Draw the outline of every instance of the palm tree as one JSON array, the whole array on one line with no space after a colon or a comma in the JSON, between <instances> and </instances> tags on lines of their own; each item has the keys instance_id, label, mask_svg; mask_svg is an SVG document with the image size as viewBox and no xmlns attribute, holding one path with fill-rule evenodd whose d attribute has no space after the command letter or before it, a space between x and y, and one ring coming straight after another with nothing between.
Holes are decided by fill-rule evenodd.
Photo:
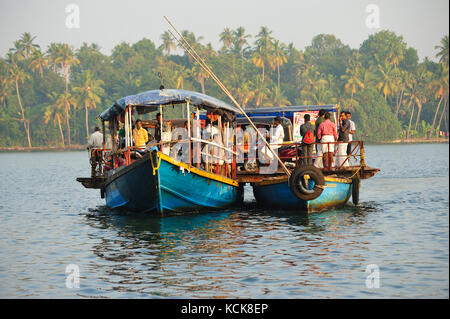
<instances>
[{"instance_id":1,"label":"palm tree","mask_svg":"<svg viewBox=\"0 0 450 319\"><path fill-rule=\"evenodd\" d=\"M270 93L270 91L260 76L256 76L254 95L256 99L256 105L257 107L263 104L265 100L267 100Z\"/></svg>"},{"instance_id":2,"label":"palm tree","mask_svg":"<svg viewBox=\"0 0 450 319\"><path fill-rule=\"evenodd\" d=\"M24 58L28 58L31 57L34 52L39 49L39 45L33 43L33 42L36 37L32 37L30 33L26 32L24 33L23 33L20 40L19 40L23 49L24 57Z\"/></svg>"},{"instance_id":3,"label":"palm tree","mask_svg":"<svg viewBox=\"0 0 450 319\"><path fill-rule=\"evenodd\" d=\"M36 50L33 54L31 63L30 64L31 69L35 71L38 70L41 77L42 79L43 75L44 68L46 68L49 66L49 62L48 61L42 54L40 50Z\"/></svg>"},{"instance_id":4,"label":"palm tree","mask_svg":"<svg viewBox=\"0 0 450 319\"><path fill-rule=\"evenodd\" d=\"M283 91L278 87L274 86L270 92L270 99L274 105L280 106L281 107L291 105L290 101L286 98Z\"/></svg>"},{"instance_id":5,"label":"palm tree","mask_svg":"<svg viewBox=\"0 0 450 319\"><path fill-rule=\"evenodd\" d=\"M209 74L201 67L198 65L196 63L192 69L192 73L194 76L196 81L200 84L202 93L205 94L205 81L208 77L209 79Z\"/></svg>"},{"instance_id":6,"label":"palm tree","mask_svg":"<svg viewBox=\"0 0 450 319\"><path fill-rule=\"evenodd\" d=\"M279 40L275 40L273 43L273 55L274 69L276 66L277 72L277 79L278 91L280 88L280 66L281 66L285 63L287 63L287 52L286 47L284 44L280 44Z\"/></svg>"},{"instance_id":7,"label":"palm tree","mask_svg":"<svg viewBox=\"0 0 450 319\"><path fill-rule=\"evenodd\" d=\"M100 97L105 93L101 86L105 83L101 80L94 79L92 74L89 70L82 73L82 82L81 86L72 88L74 93L75 93L75 97L78 101L78 105L84 105L85 109L86 131L86 137L89 137L88 112L89 109L93 108L95 109L97 105L101 101Z\"/></svg>"},{"instance_id":8,"label":"palm tree","mask_svg":"<svg viewBox=\"0 0 450 319\"><path fill-rule=\"evenodd\" d=\"M274 66L273 49L273 39L271 35L272 31L269 31L268 27L263 26L258 34L255 42L256 50L254 51L252 60L256 67L262 68L262 80L264 83L265 75L265 69L266 65L270 66Z\"/></svg>"},{"instance_id":9,"label":"palm tree","mask_svg":"<svg viewBox=\"0 0 450 319\"><path fill-rule=\"evenodd\" d=\"M358 57L355 57L356 60L352 63L351 61L346 70L346 74L342 75L341 77L345 82L344 86L345 92L351 94L351 98L349 108L351 110L353 110L353 98L354 94L361 90L365 88L365 84L361 78L360 79L361 74L360 69L361 71L362 66L359 62Z\"/></svg>"},{"instance_id":10,"label":"palm tree","mask_svg":"<svg viewBox=\"0 0 450 319\"><path fill-rule=\"evenodd\" d=\"M378 90L380 90L383 94L385 98L385 101L387 101L387 97L393 94L397 91L397 87L395 79L395 71L391 66L389 63L385 62L384 65L378 65L379 78L378 82L376 86Z\"/></svg>"},{"instance_id":11,"label":"palm tree","mask_svg":"<svg viewBox=\"0 0 450 319\"><path fill-rule=\"evenodd\" d=\"M220 36L220 41L223 42L225 48L228 50L230 49L233 39L233 34L229 27L226 27L222 33L220 33L219 38Z\"/></svg>"},{"instance_id":12,"label":"palm tree","mask_svg":"<svg viewBox=\"0 0 450 319\"><path fill-rule=\"evenodd\" d=\"M59 49L57 58L56 59L56 63L60 65L64 73L65 83L65 91L67 94L68 90L68 85L70 73L70 69L71 67L79 64L80 62L73 52L71 47L67 44L63 44Z\"/></svg>"},{"instance_id":13,"label":"palm tree","mask_svg":"<svg viewBox=\"0 0 450 319\"><path fill-rule=\"evenodd\" d=\"M49 46L48 50L47 48L47 53L49 64L51 64L52 69L56 72L58 71L58 60L60 53L60 52L62 49L62 44L58 43L51 43Z\"/></svg>"},{"instance_id":14,"label":"palm tree","mask_svg":"<svg viewBox=\"0 0 450 319\"><path fill-rule=\"evenodd\" d=\"M449 36L447 35L440 40L441 45L434 46L436 47L434 48L440 51L436 54L436 57L438 57L440 62L446 64L448 67L449 63Z\"/></svg>"},{"instance_id":15,"label":"palm tree","mask_svg":"<svg viewBox=\"0 0 450 319\"><path fill-rule=\"evenodd\" d=\"M234 30L232 34L233 36L233 41L232 39L233 45L233 51L241 55L241 61L243 60L243 56L244 48L245 45L249 45L247 40L252 36L250 35L246 35L245 32L245 28L241 26Z\"/></svg>"},{"instance_id":16,"label":"palm tree","mask_svg":"<svg viewBox=\"0 0 450 319\"><path fill-rule=\"evenodd\" d=\"M255 97L255 93L252 89L251 84L253 84L249 81L245 81L241 86L235 89L233 87L232 92L233 94L239 102L241 106L241 107L245 108L250 100L254 98Z\"/></svg>"},{"instance_id":17,"label":"palm tree","mask_svg":"<svg viewBox=\"0 0 450 319\"><path fill-rule=\"evenodd\" d=\"M437 117L441 104L444 99L448 97L449 89L449 69L445 64L441 64L440 72L437 78L432 81L429 85L430 89L434 92L434 98L439 100L435 113L430 132L428 138L431 138L436 123Z\"/></svg>"},{"instance_id":18,"label":"palm tree","mask_svg":"<svg viewBox=\"0 0 450 319\"><path fill-rule=\"evenodd\" d=\"M61 139L62 145L65 146L64 140L64 136L61 124L62 121L64 116L64 105L58 104L59 99L59 95L55 92L50 93L52 94L47 94L48 98L50 99L51 103L46 107L44 117L45 124L49 124L47 123L52 119L55 126L57 122L58 123Z\"/></svg>"},{"instance_id":19,"label":"palm tree","mask_svg":"<svg viewBox=\"0 0 450 319\"><path fill-rule=\"evenodd\" d=\"M58 99L56 103L64 110L67 129L68 144L71 145L71 140L70 119L70 110L71 106L76 106L76 101L70 92L64 92L58 96Z\"/></svg>"},{"instance_id":20,"label":"palm tree","mask_svg":"<svg viewBox=\"0 0 450 319\"><path fill-rule=\"evenodd\" d=\"M165 51L167 56L169 56L171 51L172 50L176 51L176 45L172 38L172 37L168 31L166 31L161 35L162 45L159 47L162 48L164 52Z\"/></svg>"},{"instance_id":21,"label":"palm tree","mask_svg":"<svg viewBox=\"0 0 450 319\"><path fill-rule=\"evenodd\" d=\"M4 106L2 107L6 107L7 103L7 98L8 98L11 81L11 79L6 77L7 78L1 78L0 81L0 103Z\"/></svg>"},{"instance_id":22,"label":"palm tree","mask_svg":"<svg viewBox=\"0 0 450 319\"><path fill-rule=\"evenodd\" d=\"M25 80L30 78L30 75L26 73L23 69L18 66L18 65L14 63L9 68L10 76L11 81L15 83L17 97L21 112L22 117L21 121L22 121L27 135L28 145L30 149L32 147L31 143L30 132L30 124L29 120L26 119L24 110L20 95L19 85L19 81L22 85L23 84Z\"/></svg>"},{"instance_id":23,"label":"palm tree","mask_svg":"<svg viewBox=\"0 0 450 319\"><path fill-rule=\"evenodd\" d=\"M410 118L408 127L407 132L407 139L411 138L410 137L410 134L413 116L414 114L414 108L416 104L421 107L421 101L420 97L419 88L416 77L414 77L409 84L409 89L406 93L405 91L405 95L407 98L408 104L407 109L410 109Z\"/></svg>"}]
</instances>

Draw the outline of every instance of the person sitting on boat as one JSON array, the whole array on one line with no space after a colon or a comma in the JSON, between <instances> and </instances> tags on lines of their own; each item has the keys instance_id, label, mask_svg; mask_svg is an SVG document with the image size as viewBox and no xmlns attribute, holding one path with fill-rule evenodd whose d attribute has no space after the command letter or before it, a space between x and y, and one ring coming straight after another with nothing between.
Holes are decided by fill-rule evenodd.
<instances>
[{"instance_id":1,"label":"person sitting on boat","mask_svg":"<svg viewBox=\"0 0 450 319\"><path fill-rule=\"evenodd\" d=\"M139 150L144 150L146 146L146 144L149 140L148 133L146 129L142 127L142 120L138 119L136 121L136 126L133 130L133 138L135 143L135 147Z\"/></svg>"},{"instance_id":2,"label":"person sitting on boat","mask_svg":"<svg viewBox=\"0 0 450 319\"><path fill-rule=\"evenodd\" d=\"M91 172L91 176L94 177L96 176L96 171L97 165L99 166L99 170L101 170L101 157L102 155L100 150L103 149L103 135L100 131L100 129L97 125L94 130L94 132L90 137L88 142L88 146L87 148L90 152Z\"/></svg>"},{"instance_id":3,"label":"person sitting on boat","mask_svg":"<svg viewBox=\"0 0 450 319\"><path fill-rule=\"evenodd\" d=\"M315 126L310 123L310 115L305 113L304 118L305 123L300 126L300 134L302 137L301 151L302 161L303 165L312 165L313 161L312 156L314 144L315 136Z\"/></svg>"},{"instance_id":4,"label":"person sitting on boat","mask_svg":"<svg viewBox=\"0 0 450 319\"><path fill-rule=\"evenodd\" d=\"M348 119L345 110L340 113L339 123L339 127L338 132L339 130L338 141L339 141L336 159L336 165L337 167L344 166L348 166L349 164L347 160L346 162L347 152L347 147L349 139L350 125L350 123Z\"/></svg>"},{"instance_id":5,"label":"person sitting on boat","mask_svg":"<svg viewBox=\"0 0 450 319\"><path fill-rule=\"evenodd\" d=\"M323 155L323 166L326 170L331 171L333 164L334 143L338 138L336 129L336 125L330 120L331 116L329 112L327 112L324 117L325 119L320 125L318 129L317 136L321 143L326 143L321 145L321 151ZM315 165L317 166L318 162L316 162Z\"/></svg>"}]
</instances>

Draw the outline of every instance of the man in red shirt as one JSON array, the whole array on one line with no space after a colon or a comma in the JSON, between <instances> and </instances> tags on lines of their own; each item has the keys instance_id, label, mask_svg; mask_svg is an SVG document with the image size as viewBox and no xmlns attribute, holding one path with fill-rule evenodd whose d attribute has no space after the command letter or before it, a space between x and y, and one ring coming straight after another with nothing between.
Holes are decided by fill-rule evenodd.
<instances>
[{"instance_id":1,"label":"man in red shirt","mask_svg":"<svg viewBox=\"0 0 450 319\"><path fill-rule=\"evenodd\" d=\"M318 129L317 136L321 143L331 143L329 144L322 144L323 160L324 168L329 171L330 171L333 164L334 143L338 138L336 127L336 125L330 120L331 116L328 111L325 115L325 120L319 125Z\"/></svg>"}]
</instances>

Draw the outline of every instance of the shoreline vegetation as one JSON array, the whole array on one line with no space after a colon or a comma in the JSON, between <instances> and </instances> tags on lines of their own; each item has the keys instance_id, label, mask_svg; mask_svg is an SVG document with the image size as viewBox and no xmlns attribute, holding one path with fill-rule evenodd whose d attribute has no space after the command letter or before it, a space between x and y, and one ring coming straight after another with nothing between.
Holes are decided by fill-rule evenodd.
<instances>
[{"instance_id":1,"label":"shoreline vegetation","mask_svg":"<svg viewBox=\"0 0 450 319\"><path fill-rule=\"evenodd\" d=\"M251 35L242 27L231 29L226 26L218 36L222 47L215 48L201 37L185 29L181 33L213 70L243 108L300 105L320 105L337 104L340 110L352 111L352 120L356 123L355 139L371 143L396 143L437 142L448 137L449 127L449 57L448 48L449 36L445 35L435 47L435 57L419 60L417 50L406 43L401 35L385 29L371 35L357 48L352 48L332 34L319 34L313 37L310 44L300 49L276 39L268 26L262 26L257 34ZM103 54L96 43L85 43L77 49L66 43L50 43L47 48L41 48L36 42L36 37L25 31L4 56L0 56L0 150L61 150L82 149L94 127L99 125L98 114L122 97L162 87L195 91L215 97L231 104L228 98L215 83L182 48L178 47L168 32L159 35L162 43L159 47L152 40L144 38L134 43L121 42L113 48L109 55ZM185 118L181 110L168 108L164 118ZM143 119L154 118L155 114L142 115Z\"/></svg>"},{"instance_id":2,"label":"shoreline vegetation","mask_svg":"<svg viewBox=\"0 0 450 319\"><path fill-rule=\"evenodd\" d=\"M0 147L0 152L22 152L45 151L86 151L87 145L72 145L70 146L50 146L26 147L19 146L7 147ZM409 140L403 139L390 140L384 141L374 142L370 142L364 143L369 145L374 144L442 144L449 143L449 139L447 138L428 139L422 138L414 138Z\"/></svg>"}]
</instances>

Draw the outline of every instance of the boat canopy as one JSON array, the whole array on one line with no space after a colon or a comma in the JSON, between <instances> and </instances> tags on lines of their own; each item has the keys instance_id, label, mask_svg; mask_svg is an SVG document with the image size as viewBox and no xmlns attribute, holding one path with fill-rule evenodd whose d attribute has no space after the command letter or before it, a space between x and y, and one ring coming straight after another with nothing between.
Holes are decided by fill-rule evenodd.
<instances>
[{"instance_id":1,"label":"boat canopy","mask_svg":"<svg viewBox=\"0 0 450 319\"><path fill-rule=\"evenodd\" d=\"M213 112L226 117L232 122L236 117L236 113L240 113L239 109L213 97L203 94L186 90L172 89L163 89L161 90L152 90L124 97L118 100L111 106L99 115L99 118L103 121L107 121L125 111L127 106L135 106L139 114L155 111L159 108L160 105L171 105L188 102L194 106L201 106L208 111Z\"/></svg>"},{"instance_id":2,"label":"boat canopy","mask_svg":"<svg viewBox=\"0 0 450 319\"><path fill-rule=\"evenodd\" d=\"M263 116L257 115L259 116L250 116L251 121L256 125L272 125L276 116ZM282 126L285 127L292 126L291 122L289 119L284 117L280 117ZM249 122L247 118L243 117L238 117L237 122L238 125L245 125L249 124Z\"/></svg>"},{"instance_id":3,"label":"boat canopy","mask_svg":"<svg viewBox=\"0 0 450 319\"><path fill-rule=\"evenodd\" d=\"M293 114L296 112L317 111L323 109L328 112L337 112L337 105L333 104L328 105L312 105L298 106L276 107L247 108L244 110L249 117L254 116L269 116L273 117L277 116L282 117L293 118ZM238 118L244 115L238 114Z\"/></svg>"}]
</instances>

